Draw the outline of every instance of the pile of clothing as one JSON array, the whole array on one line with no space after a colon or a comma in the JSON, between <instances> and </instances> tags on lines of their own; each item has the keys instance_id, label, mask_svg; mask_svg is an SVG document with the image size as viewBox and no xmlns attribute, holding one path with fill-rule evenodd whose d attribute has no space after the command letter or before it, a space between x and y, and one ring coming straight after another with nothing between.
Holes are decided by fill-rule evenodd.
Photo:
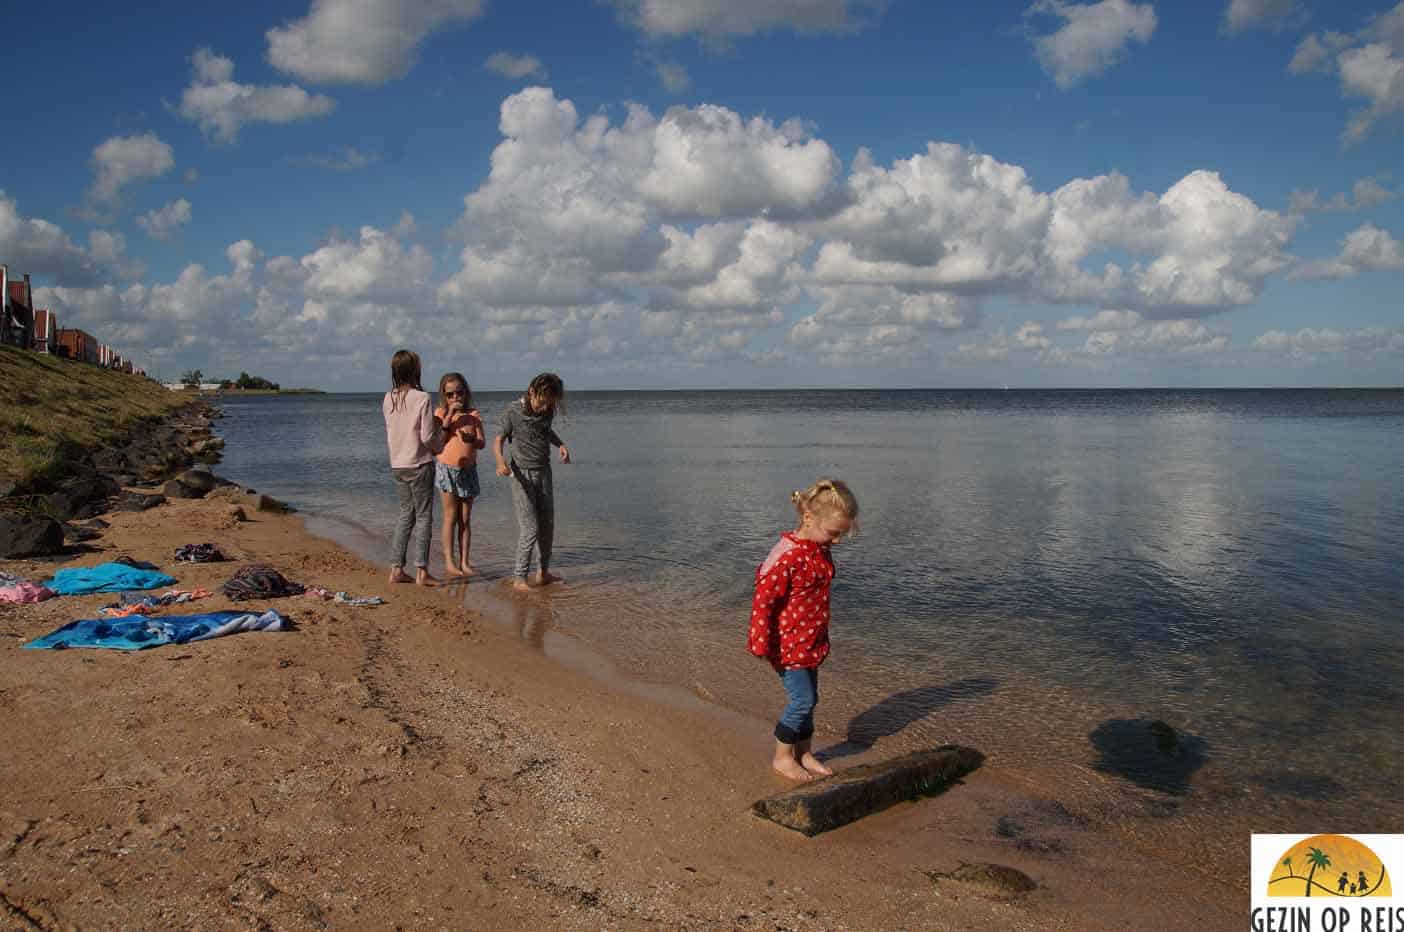
<instances>
[{"instance_id":1,"label":"pile of clothing","mask_svg":"<svg viewBox=\"0 0 1404 932\"><path fill-rule=\"evenodd\" d=\"M178 548L175 553L176 562L205 563L210 562L223 562L227 560L224 554L212 543L202 543L200 544L187 544Z\"/></svg>"},{"instance_id":2,"label":"pile of clothing","mask_svg":"<svg viewBox=\"0 0 1404 932\"><path fill-rule=\"evenodd\" d=\"M138 614L147 615L158 613L166 606L174 604L182 604L199 599L209 597L212 593L202 588L194 590L171 590L159 596L148 595L137 592L123 592L117 603L110 604L99 609L99 614L105 617L125 617Z\"/></svg>"},{"instance_id":3,"label":"pile of clothing","mask_svg":"<svg viewBox=\"0 0 1404 932\"><path fill-rule=\"evenodd\" d=\"M57 596L54 591L31 580L9 574L0 573L0 602L21 603L36 603Z\"/></svg>"},{"instance_id":4,"label":"pile of clothing","mask_svg":"<svg viewBox=\"0 0 1404 932\"><path fill-rule=\"evenodd\" d=\"M308 587L304 593L304 597L325 600L330 600L355 607L375 606L385 604L385 599L375 596L355 597L344 591L338 591L334 593L322 587Z\"/></svg>"},{"instance_id":5,"label":"pile of clothing","mask_svg":"<svg viewBox=\"0 0 1404 932\"><path fill-rule=\"evenodd\" d=\"M305 590L301 584L287 580L281 573L268 564L257 563L244 565L223 585L222 590L225 596L235 601L276 598L302 595Z\"/></svg>"}]
</instances>

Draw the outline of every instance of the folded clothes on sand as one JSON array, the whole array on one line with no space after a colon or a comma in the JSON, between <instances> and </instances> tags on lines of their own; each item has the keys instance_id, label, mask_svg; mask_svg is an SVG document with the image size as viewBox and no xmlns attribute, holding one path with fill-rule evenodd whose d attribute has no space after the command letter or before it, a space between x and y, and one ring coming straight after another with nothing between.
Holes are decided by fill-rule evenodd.
<instances>
[{"instance_id":1,"label":"folded clothes on sand","mask_svg":"<svg viewBox=\"0 0 1404 932\"><path fill-rule=\"evenodd\" d=\"M175 561L180 562L204 563L209 562L222 562L227 559L213 543L185 544L175 551Z\"/></svg>"},{"instance_id":2,"label":"folded clothes on sand","mask_svg":"<svg viewBox=\"0 0 1404 932\"><path fill-rule=\"evenodd\" d=\"M0 587L10 587L18 585L19 583L28 581L25 578L1 572L0 573Z\"/></svg>"},{"instance_id":3,"label":"folded clothes on sand","mask_svg":"<svg viewBox=\"0 0 1404 932\"><path fill-rule=\"evenodd\" d=\"M177 582L174 578L154 570L137 568L121 562L114 562L86 568L67 568L58 570L52 579L43 584L60 596L107 592L120 592L128 590L144 590L171 585Z\"/></svg>"},{"instance_id":4,"label":"folded clothes on sand","mask_svg":"<svg viewBox=\"0 0 1404 932\"><path fill-rule=\"evenodd\" d=\"M223 585L223 593L232 600L239 601L302 595L305 589L301 584L290 581L270 565L257 563L244 565Z\"/></svg>"},{"instance_id":5,"label":"folded clothes on sand","mask_svg":"<svg viewBox=\"0 0 1404 932\"><path fill-rule=\"evenodd\" d=\"M354 597L343 591L332 592L324 587L308 587L304 593L304 597L325 600L331 600L356 607L365 607L385 604L385 600L380 597L371 596L363 597Z\"/></svg>"},{"instance_id":6,"label":"folded clothes on sand","mask_svg":"<svg viewBox=\"0 0 1404 932\"><path fill-rule=\"evenodd\" d=\"M273 609L262 613L229 611L158 618L137 615L121 619L88 619L74 621L49 634L23 645L27 649L106 648L124 650L137 650L168 644L181 644L218 637L245 631L280 631L290 628L289 620Z\"/></svg>"},{"instance_id":7,"label":"folded clothes on sand","mask_svg":"<svg viewBox=\"0 0 1404 932\"><path fill-rule=\"evenodd\" d=\"M48 588L28 580L20 580L12 585L0 586L0 602L25 603L35 603L54 597L58 594Z\"/></svg>"}]
</instances>

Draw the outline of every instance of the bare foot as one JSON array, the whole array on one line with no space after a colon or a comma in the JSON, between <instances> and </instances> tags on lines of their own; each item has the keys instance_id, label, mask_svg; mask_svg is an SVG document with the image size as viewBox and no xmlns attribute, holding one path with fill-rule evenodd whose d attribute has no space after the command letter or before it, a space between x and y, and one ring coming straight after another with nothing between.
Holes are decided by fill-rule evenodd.
<instances>
[{"instance_id":1,"label":"bare foot","mask_svg":"<svg viewBox=\"0 0 1404 932\"><path fill-rule=\"evenodd\" d=\"M825 776L832 775L833 771L822 763L820 760L811 753L805 753L799 761L804 770L815 776Z\"/></svg>"},{"instance_id":2,"label":"bare foot","mask_svg":"<svg viewBox=\"0 0 1404 932\"><path fill-rule=\"evenodd\" d=\"M781 775L789 779L802 782L813 780L814 776L800 765L798 761L791 757L773 759L772 768Z\"/></svg>"},{"instance_id":3,"label":"bare foot","mask_svg":"<svg viewBox=\"0 0 1404 932\"><path fill-rule=\"evenodd\" d=\"M390 571L389 580L390 584L409 583L414 582L414 579L397 566Z\"/></svg>"},{"instance_id":4,"label":"bare foot","mask_svg":"<svg viewBox=\"0 0 1404 932\"><path fill-rule=\"evenodd\" d=\"M525 579L514 579L512 583L512 588L517 591L522 592L530 591L531 587L530 585Z\"/></svg>"},{"instance_id":5,"label":"bare foot","mask_svg":"<svg viewBox=\"0 0 1404 932\"><path fill-rule=\"evenodd\" d=\"M460 574L464 576L474 576L478 574L476 567L470 563L461 565L460 570Z\"/></svg>"},{"instance_id":6,"label":"bare foot","mask_svg":"<svg viewBox=\"0 0 1404 932\"><path fill-rule=\"evenodd\" d=\"M548 585L552 583L564 581L560 576L547 572L542 572L538 574L537 579L539 585Z\"/></svg>"},{"instance_id":7,"label":"bare foot","mask_svg":"<svg viewBox=\"0 0 1404 932\"><path fill-rule=\"evenodd\" d=\"M440 585L441 581L426 571L421 570L417 574L415 581L418 585L428 588L434 588Z\"/></svg>"}]
</instances>

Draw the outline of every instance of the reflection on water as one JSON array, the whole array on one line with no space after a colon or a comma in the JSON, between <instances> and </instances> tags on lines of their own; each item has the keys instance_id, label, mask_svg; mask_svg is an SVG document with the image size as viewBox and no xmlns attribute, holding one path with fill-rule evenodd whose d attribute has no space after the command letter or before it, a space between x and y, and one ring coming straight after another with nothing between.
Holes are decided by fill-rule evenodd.
<instances>
[{"instance_id":1,"label":"reflection on water","mask_svg":"<svg viewBox=\"0 0 1404 932\"><path fill-rule=\"evenodd\" d=\"M1395 640L1404 610L1404 585L1395 565L1404 537L1404 393L1387 391L873 392L582 393L571 397L570 416L557 424L577 462L557 469L557 568L568 584L521 601L500 598L516 534L507 487L486 467L474 520L474 560L486 577L463 588L466 604L510 615L524 639L539 646L551 630L583 638L639 680L701 689L732 707L770 718L781 702L771 673L743 651L752 573L778 533L794 522L787 494L825 473L848 479L862 503L860 534L836 549L834 655L825 666L819 734L845 755L961 739L1013 767L1083 767L1059 772L1059 779L1088 782L1099 753L1091 736L1106 722L1160 719L1202 740L1207 756L1189 774L1181 814L1199 788L1210 829L1238 816L1257 830L1313 830L1302 819L1358 825L1360 811L1393 825L1400 817L1401 655ZM395 514L377 395L246 398L227 403L225 474L333 520L369 556L380 558ZM490 424L510 396L483 395L478 401ZM1311 805L1276 806L1282 793Z\"/></svg>"}]
</instances>

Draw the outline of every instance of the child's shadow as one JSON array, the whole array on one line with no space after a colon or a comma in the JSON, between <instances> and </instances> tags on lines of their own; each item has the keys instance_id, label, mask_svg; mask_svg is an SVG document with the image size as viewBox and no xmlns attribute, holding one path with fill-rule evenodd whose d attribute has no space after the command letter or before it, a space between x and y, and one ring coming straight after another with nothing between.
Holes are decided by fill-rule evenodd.
<instances>
[{"instance_id":1,"label":"child's shadow","mask_svg":"<svg viewBox=\"0 0 1404 932\"><path fill-rule=\"evenodd\" d=\"M947 685L936 685L921 687L893 694L850 720L845 741L815 753L820 759L829 760L864 752L872 748L878 739L894 735L910 725L925 718L938 708L953 701L987 694L997 688L997 681L990 677L981 676L963 679Z\"/></svg>"}]
</instances>

